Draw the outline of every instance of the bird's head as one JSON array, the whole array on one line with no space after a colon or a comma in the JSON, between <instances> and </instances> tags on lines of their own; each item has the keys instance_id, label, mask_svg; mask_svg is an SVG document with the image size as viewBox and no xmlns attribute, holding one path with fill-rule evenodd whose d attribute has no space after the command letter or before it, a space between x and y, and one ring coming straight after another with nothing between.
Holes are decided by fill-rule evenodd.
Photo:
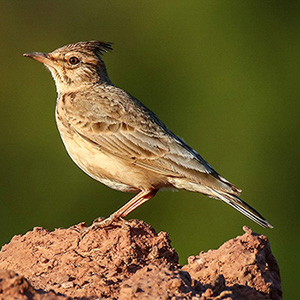
<instances>
[{"instance_id":1,"label":"bird's head","mask_svg":"<svg viewBox=\"0 0 300 300\"><path fill-rule=\"evenodd\" d=\"M74 44L70 44L57 49L52 52L48 53L37 52L27 53L24 54L25 57L29 57L42 63L50 70L55 82L57 90L60 93L71 91L79 90L90 84L101 83L110 83L109 77L108 77L105 65L100 56L105 52L112 50L112 43L96 41L89 41L87 42L79 42Z\"/></svg>"}]
</instances>

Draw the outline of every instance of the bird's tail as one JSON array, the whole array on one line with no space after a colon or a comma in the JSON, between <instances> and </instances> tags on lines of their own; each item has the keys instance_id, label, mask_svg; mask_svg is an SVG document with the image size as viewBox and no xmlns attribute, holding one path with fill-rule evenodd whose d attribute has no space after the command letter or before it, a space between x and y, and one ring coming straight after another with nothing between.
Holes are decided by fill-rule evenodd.
<instances>
[{"instance_id":1,"label":"bird's tail","mask_svg":"<svg viewBox=\"0 0 300 300\"><path fill-rule=\"evenodd\" d=\"M259 213L253 208L245 202L238 197L229 193L219 192L209 188L213 197L223 201L225 202L246 216L253 221L265 228L273 228L273 226Z\"/></svg>"}]
</instances>

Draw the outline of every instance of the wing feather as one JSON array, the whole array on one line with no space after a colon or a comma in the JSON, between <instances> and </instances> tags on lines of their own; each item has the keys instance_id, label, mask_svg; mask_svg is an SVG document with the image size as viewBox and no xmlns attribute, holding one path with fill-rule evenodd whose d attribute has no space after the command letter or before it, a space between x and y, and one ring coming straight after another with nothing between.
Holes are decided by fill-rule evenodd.
<instances>
[{"instance_id":1,"label":"wing feather","mask_svg":"<svg viewBox=\"0 0 300 300\"><path fill-rule=\"evenodd\" d=\"M70 106L65 108L65 117L72 128L83 138L92 142L104 151L142 168L170 177L185 178L196 183L219 185L222 190L234 192L239 192L236 188L218 174L201 156L174 134L150 111L134 98L128 99L129 94L122 94L120 91L119 97L127 96L126 101L115 101L116 94L114 92L114 99L110 97L88 96L84 99L80 99L81 103L76 106L76 98ZM81 117L90 115L94 116L90 119ZM109 101L106 103L101 103L104 101Z\"/></svg>"},{"instance_id":2,"label":"wing feather","mask_svg":"<svg viewBox=\"0 0 300 300\"><path fill-rule=\"evenodd\" d=\"M176 177L189 177L195 172L193 177L197 177L196 173L210 173L210 170L205 168L197 159L193 154L189 152L170 136L166 133L162 132L158 134L154 135L139 129L132 131L123 130L128 124L123 125L116 120L109 124L107 119L104 132L96 131L93 129L97 126L93 123L83 126L77 126L83 122L79 122L73 117L70 123L75 131L85 138L100 146L103 150L108 152L130 162L134 161L135 164L147 169L169 176ZM99 123L104 124L101 120ZM102 124L100 128L104 128Z\"/></svg>"}]
</instances>

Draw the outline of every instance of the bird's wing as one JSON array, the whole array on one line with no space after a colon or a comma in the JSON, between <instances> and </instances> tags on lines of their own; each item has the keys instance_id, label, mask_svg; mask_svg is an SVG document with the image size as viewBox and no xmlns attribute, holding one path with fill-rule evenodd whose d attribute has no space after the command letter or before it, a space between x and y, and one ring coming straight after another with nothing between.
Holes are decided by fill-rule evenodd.
<instances>
[{"instance_id":1,"label":"bird's wing","mask_svg":"<svg viewBox=\"0 0 300 300\"><path fill-rule=\"evenodd\" d=\"M207 168L196 159L195 156L185 149L175 140L170 136L165 133L151 134L140 129L132 127L125 123L109 118L86 123L73 118L70 122L70 124L74 130L80 137L93 143L101 149L132 163L153 171L170 176L182 177L184 174L183 170L189 169L204 173L210 173L210 169Z\"/></svg>"},{"instance_id":2,"label":"bird's wing","mask_svg":"<svg viewBox=\"0 0 300 300\"><path fill-rule=\"evenodd\" d=\"M80 137L93 143L102 150L133 164L169 177L186 178L191 181L200 183L204 181L209 183L211 175L214 182L219 181L222 189L233 192L236 188L223 178L197 153L174 134L166 128L164 124L150 111L143 106L134 106L132 110L126 111L123 115L119 108L118 113L114 113L111 109L108 114L103 108L99 109L99 103L90 99L85 105L80 105L81 109L72 109L71 113L65 115L69 123L74 130ZM88 118L82 117L90 115Z\"/></svg>"}]
</instances>

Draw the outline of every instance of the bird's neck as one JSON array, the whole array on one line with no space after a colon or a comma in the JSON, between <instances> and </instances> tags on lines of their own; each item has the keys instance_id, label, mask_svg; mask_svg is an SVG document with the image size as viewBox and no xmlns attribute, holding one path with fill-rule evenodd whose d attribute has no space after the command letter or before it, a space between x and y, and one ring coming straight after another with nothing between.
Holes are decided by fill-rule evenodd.
<instances>
[{"instance_id":1,"label":"bird's neck","mask_svg":"<svg viewBox=\"0 0 300 300\"><path fill-rule=\"evenodd\" d=\"M108 80L103 82L102 81L94 82L86 82L82 83L79 85L75 83L65 84L59 82L55 82L58 95L62 95L68 93L73 93L82 92L86 91L90 89L94 89L96 85L97 86L102 86L104 87L113 86L112 82L111 82L108 77Z\"/></svg>"}]
</instances>

